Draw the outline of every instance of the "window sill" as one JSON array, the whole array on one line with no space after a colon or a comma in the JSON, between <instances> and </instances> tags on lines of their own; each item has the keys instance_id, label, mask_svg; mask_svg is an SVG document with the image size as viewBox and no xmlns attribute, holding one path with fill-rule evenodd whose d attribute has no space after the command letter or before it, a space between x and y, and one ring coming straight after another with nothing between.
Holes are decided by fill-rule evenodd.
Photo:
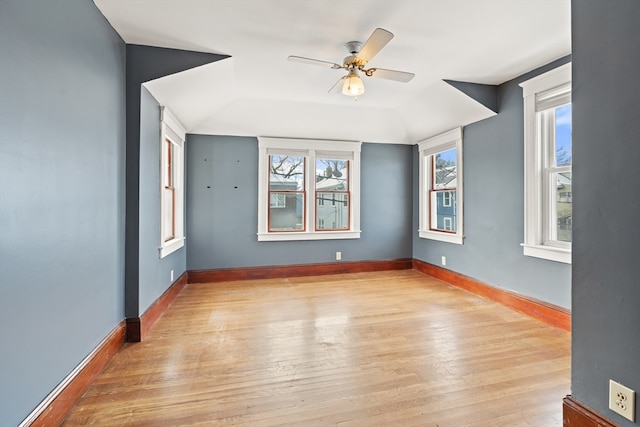
<instances>
[{"instance_id":1,"label":"window sill","mask_svg":"<svg viewBox=\"0 0 640 427\"><path fill-rule=\"evenodd\" d=\"M523 252L525 256L540 258L562 263L571 264L571 249L558 248L549 246L537 245L531 245L522 243L521 245L523 248Z\"/></svg>"},{"instance_id":2,"label":"window sill","mask_svg":"<svg viewBox=\"0 0 640 427\"><path fill-rule=\"evenodd\" d=\"M325 232L282 232L258 233L258 241L294 241L317 240L349 239L359 239L361 232L359 231L329 231Z\"/></svg>"},{"instance_id":3,"label":"window sill","mask_svg":"<svg viewBox=\"0 0 640 427\"><path fill-rule=\"evenodd\" d=\"M464 236L457 234L447 233L443 233L431 231L419 230L419 237L427 239L462 245L463 243Z\"/></svg>"},{"instance_id":4,"label":"window sill","mask_svg":"<svg viewBox=\"0 0 640 427\"><path fill-rule=\"evenodd\" d=\"M180 238L176 238L164 243L163 245L159 247L160 258L163 258L179 249L184 246L185 237Z\"/></svg>"}]
</instances>

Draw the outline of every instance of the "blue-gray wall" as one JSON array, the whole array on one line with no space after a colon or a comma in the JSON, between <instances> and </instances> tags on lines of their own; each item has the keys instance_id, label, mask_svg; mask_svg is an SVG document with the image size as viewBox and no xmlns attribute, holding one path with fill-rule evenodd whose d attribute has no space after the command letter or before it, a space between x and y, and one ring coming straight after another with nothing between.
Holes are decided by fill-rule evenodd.
<instances>
[{"instance_id":1,"label":"blue-gray wall","mask_svg":"<svg viewBox=\"0 0 640 427\"><path fill-rule=\"evenodd\" d=\"M257 242L258 154L257 139L225 136L187 135L187 268L192 270L252 266L335 262L335 252L340 250L344 261L365 260L385 260L411 257L412 177L411 163L413 146L363 143L361 155L361 224L362 234L360 239L292 242Z\"/></svg>"},{"instance_id":2,"label":"blue-gray wall","mask_svg":"<svg viewBox=\"0 0 640 427\"><path fill-rule=\"evenodd\" d=\"M138 317L169 285L168 272L196 269L323 262L334 261L335 251L342 251L345 260L388 259L414 257L436 264L446 255L449 269L562 306L568 306L570 266L522 256L522 96L517 83L539 72L534 72L499 87L500 114L465 128L465 245L457 246L417 239L417 150L413 147L378 144L362 144L362 238L350 241L296 242L257 242L257 143L255 138L191 135L187 137L187 249L158 260L158 102L139 85L147 80L222 58L148 47L126 46L91 2L71 0L39 1L1 0L0 13L0 425L15 425L27 416L125 316ZM620 0L614 4L587 0L573 3L573 94L575 183L574 200L572 393L577 399L623 425L635 425L607 410L607 382L610 377L640 391L640 339L633 326L640 323L640 265L635 247L640 239L640 191L640 136L637 71L640 67L640 4L635 0ZM127 168L127 228L125 233L125 157ZM125 259L131 270L125 276Z\"/></svg>"},{"instance_id":3,"label":"blue-gray wall","mask_svg":"<svg viewBox=\"0 0 640 427\"><path fill-rule=\"evenodd\" d=\"M441 257L446 256L447 263L446 268L466 275L488 284L513 291L564 307L570 307L571 265L524 256L521 245L524 237L524 121L522 89L519 83L567 62L571 59L566 57L498 86L499 113L495 116L465 127L463 139L464 185L464 245L458 245L419 238L417 232L413 232L413 257L437 265L441 265ZM418 230L418 196L417 191L414 195L414 230ZM416 147L414 151L414 171L418 170L418 152ZM418 174L414 173L414 187L418 189Z\"/></svg>"},{"instance_id":4,"label":"blue-gray wall","mask_svg":"<svg viewBox=\"0 0 640 427\"><path fill-rule=\"evenodd\" d=\"M223 59L229 56L139 45L126 45L126 195L125 252L125 317L136 318L143 314L150 304L167 289L170 283L168 279L170 270L174 269L176 278L185 271L186 257L186 250L182 248L160 260L158 252L160 231L159 222L159 180L159 154L160 140L158 102L142 87L143 83Z\"/></svg>"},{"instance_id":5,"label":"blue-gray wall","mask_svg":"<svg viewBox=\"0 0 640 427\"><path fill-rule=\"evenodd\" d=\"M172 282L170 272L174 269L174 281L186 271L186 251L184 247L163 258L159 258L160 232L160 160L161 126L160 105L146 88L142 87L140 91L140 128L139 203L140 218L139 225L139 254L138 258L139 278L138 296L139 300L139 313L141 314L168 289Z\"/></svg>"},{"instance_id":6,"label":"blue-gray wall","mask_svg":"<svg viewBox=\"0 0 640 427\"><path fill-rule=\"evenodd\" d=\"M640 424L639 397L636 393L636 422L632 423L608 409L608 381L613 378L640 393L640 258L638 247L640 240L640 30L640 2L636 0L619 0L615 2L590 1L572 1L573 88L574 192L572 313L573 319L572 344L572 394L576 399L623 426L636 426Z\"/></svg>"},{"instance_id":7,"label":"blue-gray wall","mask_svg":"<svg viewBox=\"0 0 640 427\"><path fill-rule=\"evenodd\" d=\"M0 5L0 348L0 426L17 425L78 365L123 318L124 213L125 45L91 1L65 0L33 2L1 0Z\"/></svg>"}]
</instances>

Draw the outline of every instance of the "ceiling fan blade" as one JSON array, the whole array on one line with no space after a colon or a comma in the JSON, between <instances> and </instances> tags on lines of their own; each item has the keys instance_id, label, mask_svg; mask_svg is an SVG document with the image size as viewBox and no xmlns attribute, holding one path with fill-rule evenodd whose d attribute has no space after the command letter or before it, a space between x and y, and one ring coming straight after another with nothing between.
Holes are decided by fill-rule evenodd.
<instances>
[{"instance_id":1,"label":"ceiling fan blade","mask_svg":"<svg viewBox=\"0 0 640 427\"><path fill-rule=\"evenodd\" d=\"M385 79L392 80L400 82L409 82L416 75L413 73L405 72L401 71L385 69L377 68L370 68L366 74L368 76Z\"/></svg>"},{"instance_id":2,"label":"ceiling fan blade","mask_svg":"<svg viewBox=\"0 0 640 427\"><path fill-rule=\"evenodd\" d=\"M313 59L304 57L296 56L289 56L288 59L289 61L302 63L322 66L329 67L334 69L338 69L343 68L341 65L331 62Z\"/></svg>"},{"instance_id":3,"label":"ceiling fan blade","mask_svg":"<svg viewBox=\"0 0 640 427\"><path fill-rule=\"evenodd\" d=\"M332 94L336 94L341 92L342 88L343 81L346 77L347 76L343 76L334 84L328 92L328 93Z\"/></svg>"},{"instance_id":4,"label":"ceiling fan blade","mask_svg":"<svg viewBox=\"0 0 640 427\"><path fill-rule=\"evenodd\" d=\"M356 57L365 62L365 63L369 61L395 36L390 32L381 28L376 28L357 54L356 53Z\"/></svg>"}]
</instances>

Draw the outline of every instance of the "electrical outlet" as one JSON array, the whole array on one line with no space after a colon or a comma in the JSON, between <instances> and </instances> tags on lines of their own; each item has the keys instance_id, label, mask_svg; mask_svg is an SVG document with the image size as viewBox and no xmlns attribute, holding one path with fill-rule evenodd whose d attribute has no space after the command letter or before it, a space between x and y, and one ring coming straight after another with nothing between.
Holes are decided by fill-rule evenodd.
<instances>
[{"instance_id":1,"label":"electrical outlet","mask_svg":"<svg viewBox=\"0 0 640 427\"><path fill-rule=\"evenodd\" d=\"M610 384L609 393L609 408L619 414L633 422L635 421L635 391L628 388L610 379L609 386Z\"/></svg>"},{"instance_id":2,"label":"electrical outlet","mask_svg":"<svg viewBox=\"0 0 640 427\"><path fill-rule=\"evenodd\" d=\"M336 252L336 260L339 261L341 260L341 252Z\"/></svg>"},{"instance_id":3,"label":"electrical outlet","mask_svg":"<svg viewBox=\"0 0 640 427\"><path fill-rule=\"evenodd\" d=\"M441 259L441 264L444 266L446 266L446 256L442 256Z\"/></svg>"}]
</instances>

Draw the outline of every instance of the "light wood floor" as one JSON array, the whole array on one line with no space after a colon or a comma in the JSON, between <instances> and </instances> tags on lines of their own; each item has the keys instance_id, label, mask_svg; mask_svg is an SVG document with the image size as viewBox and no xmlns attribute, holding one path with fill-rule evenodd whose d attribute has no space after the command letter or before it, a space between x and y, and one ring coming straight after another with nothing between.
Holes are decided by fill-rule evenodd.
<instances>
[{"instance_id":1,"label":"light wood floor","mask_svg":"<svg viewBox=\"0 0 640 427\"><path fill-rule=\"evenodd\" d=\"M144 342L126 345L108 365L65 421L64 426L306 426L523 426L550 427L562 425L561 401L569 393L570 367L570 335L417 272L406 270L388 272L188 285L154 327Z\"/></svg>"}]
</instances>

